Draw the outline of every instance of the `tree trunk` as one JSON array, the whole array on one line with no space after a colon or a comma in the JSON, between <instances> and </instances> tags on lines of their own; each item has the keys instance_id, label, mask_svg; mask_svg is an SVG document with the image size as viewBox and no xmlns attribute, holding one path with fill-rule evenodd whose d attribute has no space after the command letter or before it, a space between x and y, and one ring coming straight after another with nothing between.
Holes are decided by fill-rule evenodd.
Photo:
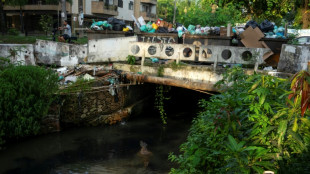
<instances>
[{"instance_id":1,"label":"tree trunk","mask_svg":"<svg viewBox=\"0 0 310 174\"><path fill-rule=\"evenodd\" d=\"M309 21L309 10L308 3L309 5L309 0L305 0L304 8L302 12L302 18L303 24L302 28L304 29L308 29L309 27L310 22Z\"/></svg>"},{"instance_id":2,"label":"tree trunk","mask_svg":"<svg viewBox=\"0 0 310 174\"><path fill-rule=\"evenodd\" d=\"M21 26L20 30L21 28L21 33L24 33L24 26L23 15L22 6L20 6L20 26L21 24L20 28Z\"/></svg>"},{"instance_id":3,"label":"tree trunk","mask_svg":"<svg viewBox=\"0 0 310 174\"><path fill-rule=\"evenodd\" d=\"M1 30L3 36L5 33L5 22L4 13L3 6L4 8L4 4L1 0L0 3L0 7L1 21L0 19L1 23L0 26L1 24Z\"/></svg>"},{"instance_id":4,"label":"tree trunk","mask_svg":"<svg viewBox=\"0 0 310 174\"><path fill-rule=\"evenodd\" d=\"M175 24L176 16L176 7L177 9L176 5L176 1L178 0L175 0L174 3L174 13L173 20L173 24Z\"/></svg>"}]
</instances>

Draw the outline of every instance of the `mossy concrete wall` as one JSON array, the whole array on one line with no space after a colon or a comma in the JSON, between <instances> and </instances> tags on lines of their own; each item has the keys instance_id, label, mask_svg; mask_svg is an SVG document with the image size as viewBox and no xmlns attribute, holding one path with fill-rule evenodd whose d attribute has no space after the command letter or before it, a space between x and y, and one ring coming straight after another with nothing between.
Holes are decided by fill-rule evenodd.
<instances>
[{"instance_id":1,"label":"mossy concrete wall","mask_svg":"<svg viewBox=\"0 0 310 174\"><path fill-rule=\"evenodd\" d=\"M0 44L0 57L7 58L9 58L12 64L13 63L20 63L23 65L35 65L34 52L34 48L32 44Z\"/></svg>"},{"instance_id":2,"label":"mossy concrete wall","mask_svg":"<svg viewBox=\"0 0 310 174\"><path fill-rule=\"evenodd\" d=\"M278 64L278 68L277 68L279 72L294 73L298 72L302 70L307 70L309 65L310 59L310 46L304 45L290 45L284 44L283 46L282 44L282 49L279 62Z\"/></svg>"}]
</instances>

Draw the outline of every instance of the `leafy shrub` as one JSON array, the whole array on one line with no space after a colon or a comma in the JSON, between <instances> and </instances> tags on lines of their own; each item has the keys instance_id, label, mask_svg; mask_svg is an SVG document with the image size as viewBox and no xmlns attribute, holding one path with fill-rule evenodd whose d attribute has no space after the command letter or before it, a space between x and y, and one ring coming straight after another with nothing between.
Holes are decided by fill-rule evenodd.
<instances>
[{"instance_id":1,"label":"leafy shrub","mask_svg":"<svg viewBox=\"0 0 310 174\"><path fill-rule=\"evenodd\" d=\"M309 111L306 111L309 106L309 74L306 72L301 72L295 76L291 86L292 91L290 91L289 81L287 80L261 74L245 75L240 67L235 67L224 74L224 79L217 84L225 91L220 94L211 97L210 101L201 100L200 104L203 110L193 122L187 141L181 145L180 149L183 154L177 155L170 154L169 159L176 162L180 165L179 169L172 169L170 173L261 173L265 170L279 171L288 166L298 163L295 159L306 159L310 140L310 128ZM300 165L300 169L304 168L308 164L304 164L304 166Z\"/></svg>"},{"instance_id":2,"label":"leafy shrub","mask_svg":"<svg viewBox=\"0 0 310 174\"><path fill-rule=\"evenodd\" d=\"M44 69L45 68L34 66L8 66L7 68L0 72L0 127L2 138L9 139L23 137L36 134L39 132L41 119L47 114L49 107L54 97L54 94L58 88L57 81L58 81L58 77L53 71Z\"/></svg>"},{"instance_id":3,"label":"leafy shrub","mask_svg":"<svg viewBox=\"0 0 310 174\"><path fill-rule=\"evenodd\" d=\"M135 56L132 55L128 55L127 57L127 61L130 65L134 65L136 61L136 60Z\"/></svg>"},{"instance_id":4,"label":"leafy shrub","mask_svg":"<svg viewBox=\"0 0 310 174\"><path fill-rule=\"evenodd\" d=\"M54 23L53 21L53 17L49 15L41 15L40 17L39 24L41 28L45 33L47 36L48 31L50 31L53 23Z\"/></svg>"},{"instance_id":5,"label":"leafy shrub","mask_svg":"<svg viewBox=\"0 0 310 174\"><path fill-rule=\"evenodd\" d=\"M10 35L17 36L19 35L19 31L18 30L14 28L10 28L8 31L9 36Z\"/></svg>"}]
</instances>

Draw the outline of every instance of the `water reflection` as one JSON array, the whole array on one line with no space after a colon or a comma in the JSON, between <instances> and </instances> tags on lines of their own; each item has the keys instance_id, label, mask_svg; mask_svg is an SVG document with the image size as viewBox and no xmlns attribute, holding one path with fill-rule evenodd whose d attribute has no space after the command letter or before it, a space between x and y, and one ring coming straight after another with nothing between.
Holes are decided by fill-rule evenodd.
<instances>
[{"instance_id":1,"label":"water reflection","mask_svg":"<svg viewBox=\"0 0 310 174\"><path fill-rule=\"evenodd\" d=\"M156 173L167 173L172 165L167 159L169 152L177 152L180 144L185 141L188 129L190 125L190 121L180 117L168 120L168 126L163 128L159 117L151 117L148 113L142 117L133 118L116 126L102 127L76 128L59 133L42 136L34 138L18 143L9 146L6 150L0 151L0 165L1 163L0 173L14 174L18 173L41 174L65 174L69 173L76 174L94 174L101 173L122 174L139 173L143 174Z\"/></svg>"}]
</instances>

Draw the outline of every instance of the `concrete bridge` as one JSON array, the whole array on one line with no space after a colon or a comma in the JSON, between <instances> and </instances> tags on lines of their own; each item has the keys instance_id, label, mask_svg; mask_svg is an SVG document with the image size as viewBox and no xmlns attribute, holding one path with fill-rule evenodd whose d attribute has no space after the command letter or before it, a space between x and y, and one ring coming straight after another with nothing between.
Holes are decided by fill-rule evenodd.
<instances>
[{"instance_id":1,"label":"concrete bridge","mask_svg":"<svg viewBox=\"0 0 310 174\"><path fill-rule=\"evenodd\" d=\"M0 45L0 54L4 57L9 57L13 61L22 61L26 64L37 64L67 66L75 66L81 63L86 64L113 64L113 68L117 70L121 70L126 74L128 79L140 81L181 87L195 90L210 91L217 91L213 85L222 78L222 74L225 66L245 66L251 68L246 70L247 74L258 70L258 66L264 64L264 60L272 53L270 49L262 48L252 48L210 45L203 45L198 47L194 45L188 44L159 43L147 42L137 42L137 36L133 37L113 38L109 39L89 40L88 45L75 45L49 41L37 40L34 45ZM264 73L275 74L279 75L284 73L284 75L307 69L310 55L310 46L283 45L281 56L278 68L282 72L264 71ZM142 58L134 65L128 65L126 56L131 55ZM156 58L161 63L153 63L150 58ZM158 77L159 73L162 77Z\"/></svg>"}]
</instances>

